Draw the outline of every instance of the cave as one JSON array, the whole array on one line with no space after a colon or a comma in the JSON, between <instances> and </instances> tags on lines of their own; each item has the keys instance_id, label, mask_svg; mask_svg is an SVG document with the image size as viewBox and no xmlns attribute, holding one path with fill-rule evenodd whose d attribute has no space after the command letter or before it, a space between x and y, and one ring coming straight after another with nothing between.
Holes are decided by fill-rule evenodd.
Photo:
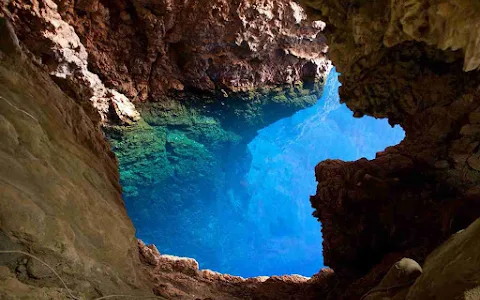
<instances>
[{"instance_id":1,"label":"cave","mask_svg":"<svg viewBox=\"0 0 480 300\"><path fill-rule=\"evenodd\" d=\"M480 7L476 1L429 0L369 1L305 0L158 0L8 0L0 4L0 298L34 300L166 299L179 300L424 300L480 300L480 47Z\"/></svg>"}]
</instances>

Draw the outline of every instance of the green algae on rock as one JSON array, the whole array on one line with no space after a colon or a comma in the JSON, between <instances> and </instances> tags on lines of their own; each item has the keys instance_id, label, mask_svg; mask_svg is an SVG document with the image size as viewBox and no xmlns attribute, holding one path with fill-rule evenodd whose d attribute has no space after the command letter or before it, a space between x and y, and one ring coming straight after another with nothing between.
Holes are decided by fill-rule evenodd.
<instances>
[{"instance_id":1,"label":"green algae on rock","mask_svg":"<svg viewBox=\"0 0 480 300\"><path fill-rule=\"evenodd\" d=\"M208 170L221 160L217 156L229 149L238 148L244 153L246 145L255 135L257 130L262 128L301 109L314 105L321 94L323 86L321 81L308 86L299 84L239 93L226 97L220 91L216 95L185 93L163 99L158 102L151 102L136 105L143 118L136 124L131 126L106 126L105 131L120 162L122 173L122 181L125 194L136 193L135 185L146 186L155 185L174 176L192 173L185 171L184 165L193 170L198 167L196 176L208 176L202 170ZM152 169L152 165L160 166Z\"/></svg>"}]
</instances>

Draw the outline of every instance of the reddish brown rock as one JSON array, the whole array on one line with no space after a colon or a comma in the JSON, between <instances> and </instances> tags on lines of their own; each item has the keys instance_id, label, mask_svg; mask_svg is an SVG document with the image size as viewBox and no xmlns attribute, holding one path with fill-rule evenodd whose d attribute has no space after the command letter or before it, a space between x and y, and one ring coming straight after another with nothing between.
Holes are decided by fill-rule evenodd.
<instances>
[{"instance_id":1,"label":"reddish brown rock","mask_svg":"<svg viewBox=\"0 0 480 300\"><path fill-rule=\"evenodd\" d=\"M6 20L0 16L0 137L0 248L0 299L66 299L69 294L86 299L93 299L102 295L117 293L139 295L151 295L148 282L142 280L138 267L141 263L137 256L133 225L127 215L122 199L117 162L97 124L92 121L79 104L62 92L45 71L31 63L26 54L22 54L23 45L19 44ZM44 265L32 257L12 250L29 253L48 264L62 277L63 283Z\"/></svg>"},{"instance_id":2,"label":"reddish brown rock","mask_svg":"<svg viewBox=\"0 0 480 300\"><path fill-rule=\"evenodd\" d=\"M21 40L33 54L46 71L55 79L58 85L75 99L88 111L91 118L95 121L105 122L109 119L122 123L131 123L139 120L139 115L135 108L126 96L113 89L106 87L98 75L90 72L88 62L88 53L73 28L63 20L57 10L57 6L52 0L12 2L7 6L0 7L6 14L10 15L8 9L13 13L11 17Z\"/></svg>"},{"instance_id":3,"label":"reddish brown rock","mask_svg":"<svg viewBox=\"0 0 480 300\"><path fill-rule=\"evenodd\" d=\"M329 68L329 61L324 57L327 49L322 32L324 22L308 22L302 7L290 0L275 1L245 0L227 1L223 0L171 1L102 1L94 0L86 1L14 0L6 7L13 15L14 23L20 39L41 61L66 91L71 91L76 97L89 99L100 113L103 121L110 119L115 122L130 123L138 118L138 114L129 101L163 101L167 95L189 92L216 92L227 97L232 94L281 85L315 81L323 78Z\"/></svg>"},{"instance_id":4,"label":"reddish brown rock","mask_svg":"<svg viewBox=\"0 0 480 300\"><path fill-rule=\"evenodd\" d=\"M478 27L460 26L465 22L476 25L479 8L473 1L456 2L448 1L369 1L350 3L332 0L305 1L311 10L312 16L316 14L327 22L327 35L330 42L330 55L341 76L340 96L357 118L365 115L387 118L391 124L400 124L406 132L406 138L401 144L378 154L374 161L360 160L355 162L325 161L316 166L317 192L311 199L312 205L316 210L315 215L322 223L325 263L333 268L345 286L354 283L344 290L345 299L356 299L385 274L391 264L387 257L409 256L422 263L430 252L453 233L466 227L480 215L480 195L478 189L480 174L476 168L480 137L478 133L480 128L475 117L480 110L480 75L478 71L464 72L476 68L477 49L464 42L475 38ZM470 49L465 51L450 51L448 47Z\"/></svg>"},{"instance_id":5,"label":"reddish brown rock","mask_svg":"<svg viewBox=\"0 0 480 300\"><path fill-rule=\"evenodd\" d=\"M88 50L93 70L102 76L109 87L113 87L135 100L159 100L168 91L225 89L226 93L250 90L254 88L295 82L320 77L325 70L325 53L327 49L321 32L324 24L320 22L313 23L305 21L306 16L301 7L293 1L222 0L170 1L124 1L92 1L91 9L84 9L87 5L58 0L62 17L74 27Z\"/></svg>"},{"instance_id":6,"label":"reddish brown rock","mask_svg":"<svg viewBox=\"0 0 480 300\"><path fill-rule=\"evenodd\" d=\"M245 279L241 277L218 273L210 270L200 270L197 262L190 258L184 258L168 255L163 255L152 249L156 246L143 244L140 240L138 244L141 261L145 262L144 271L150 281L154 283L154 294L171 299L213 299L217 300L252 299L272 300L283 299L302 300L315 299L326 296L328 289L328 285L332 283L334 278L332 269L323 269L311 278L295 275L284 276L258 277Z\"/></svg>"}]
</instances>

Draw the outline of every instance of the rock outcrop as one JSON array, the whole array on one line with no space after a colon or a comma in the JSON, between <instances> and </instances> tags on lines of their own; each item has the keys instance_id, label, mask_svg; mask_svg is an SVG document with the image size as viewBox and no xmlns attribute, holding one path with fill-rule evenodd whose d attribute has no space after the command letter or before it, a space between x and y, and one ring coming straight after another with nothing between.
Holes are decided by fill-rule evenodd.
<instances>
[{"instance_id":1,"label":"rock outcrop","mask_svg":"<svg viewBox=\"0 0 480 300\"><path fill-rule=\"evenodd\" d=\"M5 14L10 15L9 7L14 14L11 18L15 21L16 31L20 39L35 56L35 58L56 81L63 91L69 94L83 106L93 120L105 123L110 120L126 124L131 124L139 119L139 114L128 98L114 89L106 87L98 75L93 73L89 70L88 55L87 51L73 27L66 23L58 12L56 4L51 0L41 1L12 2L7 6L1 7Z\"/></svg>"},{"instance_id":2,"label":"rock outcrop","mask_svg":"<svg viewBox=\"0 0 480 300\"><path fill-rule=\"evenodd\" d=\"M358 1L314 0L305 2L313 18L320 18L327 23L326 32L330 45L329 54L341 76L341 100L359 117L367 115L389 119L390 124L400 124L406 132L406 139L397 146L388 148L371 161L342 162L330 160L322 162L316 167L317 193L311 199L312 205L316 210L315 215L322 223L325 263L332 267L345 284L344 297L356 299L385 274L392 262L405 256L413 258L421 263L430 252L453 233L466 227L480 216L480 170L478 166L480 131L478 116L480 111L478 59L478 17L479 7L475 1Z\"/></svg>"},{"instance_id":3,"label":"rock outcrop","mask_svg":"<svg viewBox=\"0 0 480 300\"><path fill-rule=\"evenodd\" d=\"M144 269L150 280L155 283L154 293L170 299L199 299L206 300L210 299L221 300L254 299L271 300L282 299L303 300L316 299L324 295L333 273L332 269L323 269L317 274L311 278L296 275L288 276L257 277L245 279L241 277L222 274L208 270L199 270L198 263L192 259L160 254L154 245L146 245L139 240L140 257L145 264Z\"/></svg>"},{"instance_id":4,"label":"rock outcrop","mask_svg":"<svg viewBox=\"0 0 480 300\"><path fill-rule=\"evenodd\" d=\"M384 299L382 300L404 299L410 288L415 282L418 277L422 274L423 270L417 262L408 258L403 258L394 264L379 284L362 296L361 300L377 300Z\"/></svg>"},{"instance_id":5,"label":"rock outcrop","mask_svg":"<svg viewBox=\"0 0 480 300\"><path fill-rule=\"evenodd\" d=\"M65 95L45 72L31 63L29 58L22 50L10 25L1 17L0 22L0 134L2 138L0 145L0 251L13 250L29 252L54 267L76 296L92 298L109 294L124 293L138 295L149 295L149 289L137 271L140 261L137 254L133 226L126 213L121 195L117 162L100 129L74 100ZM0 255L0 299L66 299L67 291L53 274L34 258L17 253L2 253Z\"/></svg>"},{"instance_id":6,"label":"rock outcrop","mask_svg":"<svg viewBox=\"0 0 480 300\"><path fill-rule=\"evenodd\" d=\"M326 47L322 33L324 22L305 22L306 16L302 8L293 1L206 0L188 1L118 1L114 2L97 1L59 1L59 10L65 20L73 26L84 42L89 53L93 69L103 77L108 86L113 86L133 100L157 100L170 91L196 90L207 91L222 89L227 93L306 80L313 80L324 72Z\"/></svg>"},{"instance_id":7,"label":"rock outcrop","mask_svg":"<svg viewBox=\"0 0 480 300\"><path fill-rule=\"evenodd\" d=\"M189 99L199 94L206 94L201 104L216 102L234 103L239 96L248 102L253 93L268 94L270 90L282 85L288 89L297 85L311 84L322 79L329 69L329 62L325 57L326 47L322 33L324 22L307 22L303 9L293 1L208 0L196 1L90 1L14 0L4 7L11 13L19 38L56 79L65 91L74 94L76 98L90 101L99 113L103 122L127 124L137 121L139 116L132 103L151 101L162 103L162 108L167 111L178 104L179 98Z\"/></svg>"},{"instance_id":8,"label":"rock outcrop","mask_svg":"<svg viewBox=\"0 0 480 300\"><path fill-rule=\"evenodd\" d=\"M196 104L205 104L219 95L230 101L238 93L249 93L251 89L283 83L295 90L295 81L313 82L322 66L324 46L319 23L287 29L282 21L305 18L296 5L289 2L267 1L250 6L250 2L200 1L185 5L172 1L158 3L147 1L58 1L2 1L2 12L12 19L20 40L4 20L0 18L0 129L2 133L0 185L0 297L7 299L64 299L69 296L94 299L111 293L184 299L316 299L320 298L357 299L379 284L392 265L404 256L423 264L423 272L409 289L404 299L479 299L478 220L480 213L480 141L479 5L476 1L429 0L373 1L304 0L312 17L319 15L327 24L331 57L342 75L341 97L357 118L366 115L386 118L406 129L406 138L400 145L388 148L371 161L346 162L327 160L316 167L318 189L311 201L323 226L325 263L336 270L325 270L311 279L292 277L245 279L199 270L194 260L162 256L153 247L135 243L133 226L127 216L119 192L117 163L97 124L109 119L121 123L133 123L139 118L130 101L157 100L164 116L176 102L161 100L170 97L188 98L193 91L214 92ZM17 251L29 252L55 268L63 283L35 258ZM274 35L271 40L258 39L258 32ZM252 19L255 15L265 16L262 20Z\"/></svg>"},{"instance_id":9,"label":"rock outcrop","mask_svg":"<svg viewBox=\"0 0 480 300\"><path fill-rule=\"evenodd\" d=\"M478 219L467 228L456 233L443 244L432 252L427 258L423 269L412 259L404 258L393 265L378 285L362 296L360 300L405 300L428 299L454 299L471 300L480 299L480 278L479 273L480 263L478 249L480 245L479 235L480 219Z\"/></svg>"},{"instance_id":10,"label":"rock outcrop","mask_svg":"<svg viewBox=\"0 0 480 300\"><path fill-rule=\"evenodd\" d=\"M428 256L425 262L422 275L416 280L414 285L410 288L405 300L424 299L431 299L434 297L439 300L456 299L472 300L476 299L480 299L480 274L478 271L480 267L480 254L478 250L480 247L480 219L478 219L467 228L455 234Z\"/></svg>"}]
</instances>

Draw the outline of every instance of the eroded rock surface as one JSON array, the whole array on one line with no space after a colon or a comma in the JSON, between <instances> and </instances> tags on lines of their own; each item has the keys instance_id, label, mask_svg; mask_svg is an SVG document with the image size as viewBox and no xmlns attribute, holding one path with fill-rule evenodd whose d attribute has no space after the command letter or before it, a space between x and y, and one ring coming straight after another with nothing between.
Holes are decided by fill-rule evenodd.
<instances>
[{"instance_id":1,"label":"eroded rock surface","mask_svg":"<svg viewBox=\"0 0 480 300\"><path fill-rule=\"evenodd\" d=\"M403 258L394 264L379 284L362 296L361 300L401 300L405 299L410 287L414 284L417 278L422 274L423 270L417 262L408 258Z\"/></svg>"},{"instance_id":2,"label":"eroded rock surface","mask_svg":"<svg viewBox=\"0 0 480 300\"><path fill-rule=\"evenodd\" d=\"M13 20L20 39L36 57L39 63L43 66L62 88L68 94L81 103L94 121L106 122L110 119L117 122L131 124L139 119L139 114L128 98L114 89L106 87L98 75L93 73L89 70L88 55L87 51L73 27L64 21L58 11L58 6L51 0L44 1L28 1L24 3L11 2L8 6L0 7L8 14L7 8L14 12Z\"/></svg>"},{"instance_id":3,"label":"eroded rock surface","mask_svg":"<svg viewBox=\"0 0 480 300\"><path fill-rule=\"evenodd\" d=\"M424 265L424 273L417 279L415 283L409 290L406 300L423 299L431 299L435 298L440 300L455 299L469 300L480 299L480 274L478 271L480 268L480 254L478 250L480 247L480 219L478 219L467 228L455 234L428 256Z\"/></svg>"},{"instance_id":4,"label":"eroded rock surface","mask_svg":"<svg viewBox=\"0 0 480 300\"><path fill-rule=\"evenodd\" d=\"M400 124L406 132L406 138L400 145L386 149L374 161L360 160L355 162L325 161L316 166L317 194L310 199L323 226L325 263L347 282L353 283L344 293L345 297L355 299L384 275L393 261L407 255L422 263L427 254L453 233L467 226L480 216L480 171L476 163L479 154L480 126L477 116L480 110L480 74L477 70L478 47L474 46L478 37L476 24L479 7L475 1L351 1L303 1L310 9L311 16L322 18L327 24L325 33L329 38L331 59L341 74L341 98L358 118L364 115L387 118L391 124Z\"/></svg>"},{"instance_id":5,"label":"eroded rock surface","mask_svg":"<svg viewBox=\"0 0 480 300\"><path fill-rule=\"evenodd\" d=\"M141 100L156 100L169 91L195 90L210 91L223 88L226 93L249 90L263 86L290 83L318 78L324 70L326 45L321 31L325 25L321 22L305 22L306 15L301 7L293 1L207 0L187 1L136 1L82 1L74 3L69 1L59 1L59 9L65 20L75 27L76 31L82 38L90 55L93 69L103 76L108 86L113 86L131 98Z\"/></svg>"},{"instance_id":6,"label":"eroded rock surface","mask_svg":"<svg viewBox=\"0 0 480 300\"><path fill-rule=\"evenodd\" d=\"M45 72L33 65L22 50L8 23L2 18L0 22L0 134L2 138L0 149L0 251L19 250L32 253L56 269L76 295L91 298L107 294L121 293L150 295L150 291L136 271L141 262L138 258L133 226L127 215L122 201L117 162L101 131L78 104L64 94ZM65 299L67 291L52 273L30 257L16 253L0 253L1 276L0 283L0 299Z\"/></svg>"},{"instance_id":7,"label":"eroded rock surface","mask_svg":"<svg viewBox=\"0 0 480 300\"><path fill-rule=\"evenodd\" d=\"M281 20L303 18L297 7L289 2L262 2L255 7L246 2L190 2L185 7L174 1L158 3L148 1L110 2L83 1L54 3L46 1L4 1L22 41L55 80L57 85L38 67L32 65L12 32L2 24L0 79L2 148L1 155L0 249L21 249L35 254L56 268L76 295L91 298L113 293L144 295L159 294L172 298L227 299L306 299L323 297L327 291L331 298L358 299L381 280L393 264L402 257L411 257L424 266L424 272L409 291L406 299L425 299L462 294L466 300L478 297L477 258L471 251L478 249L478 221L435 251L425 260L429 253L453 233L466 227L479 216L480 128L478 20L479 4L474 1L424 0L402 1L366 1L306 0L312 15L319 14L328 24L326 33L330 39L330 54L342 76L341 98L357 117L368 115L388 118L392 124L402 124L407 136L400 145L389 148L372 161L362 160L354 162L324 161L317 166L318 191L311 201L323 226L325 263L335 269L335 275L327 271L312 279L293 277L262 279L244 279L199 270L193 260L161 256L152 246L136 245L133 228L125 213L120 195L117 165L96 123L111 116L123 119L117 102L109 100L109 88L135 101L156 100L171 92L177 95L195 90L214 91L230 100L233 92L246 92L252 88L315 78L324 54L307 54L309 47L325 49L319 30L321 22L286 30ZM67 292L56 278L22 255L0 254L0 295L5 298L64 299ZM442 283L452 279L469 280L469 285L457 285L449 292L447 284L431 285L432 280ZM86 105L81 106L62 92L58 85L79 103L94 103L103 116L99 117ZM281 40L258 40L259 31L279 36ZM136 113L132 111L123 122L134 122ZM260 21L248 22L255 15L267 16ZM273 51L262 52L263 46Z\"/></svg>"},{"instance_id":8,"label":"eroded rock surface","mask_svg":"<svg viewBox=\"0 0 480 300\"><path fill-rule=\"evenodd\" d=\"M479 235L480 219L478 219L467 228L456 233L427 257L423 269L412 259L404 258L393 265L377 287L372 289L360 298L364 300L373 300L377 299L388 300L445 299L454 299L469 300L480 299L480 277L478 272L480 265L478 249L480 245Z\"/></svg>"},{"instance_id":9,"label":"eroded rock surface","mask_svg":"<svg viewBox=\"0 0 480 300\"><path fill-rule=\"evenodd\" d=\"M325 58L326 46L321 32L325 23L305 21L306 15L301 7L293 1L208 0L186 1L89 1L15 0L8 3L5 7L12 15L19 38L48 70L65 91L74 94L76 98L89 101L100 114L102 122L129 124L138 120L139 116L132 103L150 101L161 102L162 110L167 112L197 94L207 93L201 102L205 104L218 102L235 104L239 97L247 101L243 105L253 101L251 93L269 94L270 90L284 84L287 90L295 86L322 81L330 66L329 61Z\"/></svg>"}]
</instances>

